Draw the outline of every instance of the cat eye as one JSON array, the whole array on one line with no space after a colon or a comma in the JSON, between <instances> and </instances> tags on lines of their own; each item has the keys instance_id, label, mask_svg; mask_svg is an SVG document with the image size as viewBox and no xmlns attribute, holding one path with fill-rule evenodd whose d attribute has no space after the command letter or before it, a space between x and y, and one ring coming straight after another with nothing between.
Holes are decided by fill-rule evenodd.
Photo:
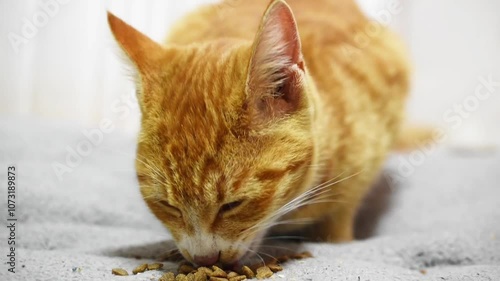
<instances>
[{"instance_id":1,"label":"cat eye","mask_svg":"<svg viewBox=\"0 0 500 281\"><path fill-rule=\"evenodd\" d=\"M181 211L177 208L171 205L166 201L164 200L159 201L159 202L163 208L164 211L171 215L179 218L183 216L182 215Z\"/></svg>"},{"instance_id":2,"label":"cat eye","mask_svg":"<svg viewBox=\"0 0 500 281\"><path fill-rule=\"evenodd\" d=\"M242 205L243 201L244 200L238 200L240 201L236 201L232 202L222 205L219 211L219 215L221 215L228 212L235 210L237 208Z\"/></svg>"}]
</instances>

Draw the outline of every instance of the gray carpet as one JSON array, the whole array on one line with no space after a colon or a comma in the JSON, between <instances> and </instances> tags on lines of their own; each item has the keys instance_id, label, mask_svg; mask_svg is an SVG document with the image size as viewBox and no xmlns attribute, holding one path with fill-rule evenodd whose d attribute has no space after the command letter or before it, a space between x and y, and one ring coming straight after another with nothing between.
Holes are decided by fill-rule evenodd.
<instances>
[{"instance_id":1,"label":"gray carpet","mask_svg":"<svg viewBox=\"0 0 500 281\"><path fill-rule=\"evenodd\" d=\"M173 246L168 234L149 212L140 198L133 168L135 148L134 138L117 132L103 135L102 142L91 148L87 156L74 160L75 165L59 179L52 167L58 163L64 164L69 151L86 139L78 125L26 119L7 120L3 117L0 121L0 182L5 186L6 167L14 164L17 168L17 256L16 274L7 272L7 265L2 264L0 280L149 280L160 277L161 272L148 272L137 276L119 277L111 276L111 268L120 267L130 270L140 263L161 259L165 252ZM415 164L401 164L413 158L407 154L390 156L384 173L358 216L357 235L361 240L341 245L321 244L284 244L288 246L312 251L314 258L286 263L282 272L273 276L275 280L480 280L500 280L500 155L494 153L477 155L458 155L445 148L438 148L431 151ZM2 262L8 250L6 241L7 233L6 227L1 227ZM6 200L2 199L0 204L4 221L6 221ZM175 264L166 264L166 270L176 268ZM2 198L6 198L6 189L2 189Z\"/></svg>"}]
</instances>

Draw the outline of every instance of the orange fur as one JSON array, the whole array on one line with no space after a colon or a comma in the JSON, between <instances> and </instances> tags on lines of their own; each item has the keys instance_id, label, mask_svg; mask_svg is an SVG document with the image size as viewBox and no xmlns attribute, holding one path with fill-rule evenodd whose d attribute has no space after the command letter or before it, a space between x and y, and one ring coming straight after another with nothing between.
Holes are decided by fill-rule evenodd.
<instances>
[{"instance_id":1,"label":"orange fur","mask_svg":"<svg viewBox=\"0 0 500 281\"><path fill-rule=\"evenodd\" d=\"M409 81L407 61L404 50L397 38L386 29L367 21L352 0L289 0L288 5L282 0L271 1L270 6L266 0L240 1L229 0L219 4L203 7L188 15L173 28L165 45L160 46L111 14L108 18L115 37L138 71L139 100L143 114L137 154L137 172L144 198L153 212L171 232L182 254L189 260L197 262L197 257L219 255L218 259L224 263L232 263L243 257L249 247L256 247L265 233L288 233L299 230L305 225L292 223L304 219L312 221L314 231L306 234L311 240L332 241L352 240L353 218L360 202L379 171L388 151L394 144L402 119ZM369 26L378 28L367 45L359 45L354 37ZM323 183L324 189L312 189ZM303 194L303 202L294 199Z\"/></svg>"}]
</instances>

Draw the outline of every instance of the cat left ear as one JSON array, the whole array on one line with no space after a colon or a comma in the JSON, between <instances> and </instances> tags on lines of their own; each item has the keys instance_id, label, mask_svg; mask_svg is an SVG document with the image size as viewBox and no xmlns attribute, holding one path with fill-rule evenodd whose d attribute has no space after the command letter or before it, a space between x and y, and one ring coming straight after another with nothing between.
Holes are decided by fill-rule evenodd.
<instances>
[{"instance_id":1,"label":"cat left ear","mask_svg":"<svg viewBox=\"0 0 500 281\"><path fill-rule=\"evenodd\" d=\"M157 43L116 16L109 12L108 11L107 16L109 25L114 36L119 45L141 73L146 73L157 65L156 60L163 54L163 48Z\"/></svg>"},{"instance_id":2,"label":"cat left ear","mask_svg":"<svg viewBox=\"0 0 500 281\"><path fill-rule=\"evenodd\" d=\"M298 29L292 12L289 6L282 0L272 2L265 13L254 43L248 71L247 86L248 101L255 116L263 121L290 114L297 110L304 101L302 84L305 70Z\"/></svg>"}]
</instances>

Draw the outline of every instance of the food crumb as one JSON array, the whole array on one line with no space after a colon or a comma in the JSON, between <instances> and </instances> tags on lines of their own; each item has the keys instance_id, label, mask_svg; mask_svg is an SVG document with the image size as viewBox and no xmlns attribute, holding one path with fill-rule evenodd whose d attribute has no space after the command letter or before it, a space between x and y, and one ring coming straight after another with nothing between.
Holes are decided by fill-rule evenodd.
<instances>
[{"instance_id":1,"label":"food crumb","mask_svg":"<svg viewBox=\"0 0 500 281\"><path fill-rule=\"evenodd\" d=\"M308 258L309 258L313 257L312 253L308 251L305 251L302 253L303 257Z\"/></svg>"},{"instance_id":2,"label":"food crumb","mask_svg":"<svg viewBox=\"0 0 500 281\"><path fill-rule=\"evenodd\" d=\"M239 281L246 280L246 276L242 275L239 275L229 278L229 281Z\"/></svg>"},{"instance_id":3,"label":"food crumb","mask_svg":"<svg viewBox=\"0 0 500 281\"><path fill-rule=\"evenodd\" d=\"M112 270L112 274L119 276L126 276L130 275L128 273L125 269L119 268L113 268Z\"/></svg>"},{"instance_id":4,"label":"food crumb","mask_svg":"<svg viewBox=\"0 0 500 281\"><path fill-rule=\"evenodd\" d=\"M147 264L147 269L150 270L157 270L163 268L163 264L161 263L154 263L150 264Z\"/></svg>"},{"instance_id":5,"label":"food crumb","mask_svg":"<svg viewBox=\"0 0 500 281\"><path fill-rule=\"evenodd\" d=\"M212 265L212 268L213 272L209 275L212 277L220 277L225 278L227 277L227 273L225 271L218 267L214 265L213 267Z\"/></svg>"},{"instance_id":6,"label":"food crumb","mask_svg":"<svg viewBox=\"0 0 500 281\"><path fill-rule=\"evenodd\" d=\"M244 275L249 279L251 279L255 277L255 273L247 266L243 266L241 270Z\"/></svg>"},{"instance_id":7,"label":"food crumb","mask_svg":"<svg viewBox=\"0 0 500 281\"><path fill-rule=\"evenodd\" d=\"M195 270L193 266L188 264L181 264L178 268L178 272L181 273L186 274L190 273Z\"/></svg>"},{"instance_id":8,"label":"food crumb","mask_svg":"<svg viewBox=\"0 0 500 281\"><path fill-rule=\"evenodd\" d=\"M173 272L169 272L162 275L158 281L175 281L175 276Z\"/></svg>"},{"instance_id":9,"label":"food crumb","mask_svg":"<svg viewBox=\"0 0 500 281\"><path fill-rule=\"evenodd\" d=\"M186 276L186 280L189 281L195 281L194 277L195 278L193 273L188 273Z\"/></svg>"},{"instance_id":10,"label":"food crumb","mask_svg":"<svg viewBox=\"0 0 500 281\"><path fill-rule=\"evenodd\" d=\"M424 269L420 269L419 271L420 273L425 275L426 273L427 275L427 271Z\"/></svg>"},{"instance_id":11,"label":"food crumb","mask_svg":"<svg viewBox=\"0 0 500 281\"><path fill-rule=\"evenodd\" d=\"M280 265L276 264L269 264L268 267L269 267L271 271L275 272L282 271L283 269Z\"/></svg>"},{"instance_id":12,"label":"food crumb","mask_svg":"<svg viewBox=\"0 0 500 281\"><path fill-rule=\"evenodd\" d=\"M206 272L198 270L194 274L194 280L197 281L206 281L206 280L208 276L206 273Z\"/></svg>"},{"instance_id":13,"label":"food crumb","mask_svg":"<svg viewBox=\"0 0 500 281\"><path fill-rule=\"evenodd\" d=\"M260 266L257 270L257 274L256 275L257 279L263 279L271 277L273 274L273 273L269 267L265 266L261 267Z\"/></svg>"},{"instance_id":14,"label":"food crumb","mask_svg":"<svg viewBox=\"0 0 500 281\"><path fill-rule=\"evenodd\" d=\"M308 251L303 252L298 254L294 254L292 257L294 259L301 259L308 258L312 257L312 254Z\"/></svg>"},{"instance_id":15,"label":"food crumb","mask_svg":"<svg viewBox=\"0 0 500 281\"><path fill-rule=\"evenodd\" d=\"M228 280L227 278L217 277L211 276L213 277L210 277L209 281L228 281Z\"/></svg>"},{"instance_id":16,"label":"food crumb","mask_svg":"<svg viewBox=\"0 0 500 281\"><path fill-rule=\"evenodd\" d=\"M136 274L145 272L148 268L148 264L142 264L133 269L133 274Z\"/></svg>"}]
</instances>

